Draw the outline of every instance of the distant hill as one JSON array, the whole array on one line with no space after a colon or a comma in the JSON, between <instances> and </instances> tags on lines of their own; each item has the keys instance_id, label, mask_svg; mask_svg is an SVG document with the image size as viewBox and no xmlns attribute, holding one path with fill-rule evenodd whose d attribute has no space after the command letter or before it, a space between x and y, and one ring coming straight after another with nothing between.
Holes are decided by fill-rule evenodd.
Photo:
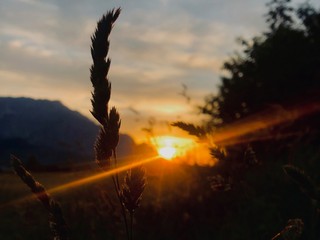
<instances>
[{"instance_id":1,"label":"distant hill","mask_svg":"<svg viewBox=\"0 0 320 240\"><path fill-rule=\"evenodd\" d=\"M53 164L74 163L94 160L93 151L93 147L96 136L98 132L98 126L84 116L77 112L69 109L58 101L40 100L36 100L28 98L20 98L0 97L0 166L9 166L9 155L12 153L23 159L36 159L42 164ZM118 156L124 156L132 154L136 146L133 140L129 135L121 134L118 149Z\"/></svg>"}]
</instances>

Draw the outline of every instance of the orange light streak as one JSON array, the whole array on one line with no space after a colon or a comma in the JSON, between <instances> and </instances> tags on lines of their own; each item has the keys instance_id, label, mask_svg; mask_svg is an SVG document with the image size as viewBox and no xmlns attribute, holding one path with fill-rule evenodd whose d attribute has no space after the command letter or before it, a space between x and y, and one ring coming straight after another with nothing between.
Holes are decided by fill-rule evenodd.
<instances>
[{"instance_id":1,"label":"orange light streak","mask_svg":"<svg viewBox=\"0 0 320 240\"><path fill-rule=\"evenodd\" d=\"M279 134L271 135L271 134L250 136L240 137L242 136L233 139L229 139L218 144L221 146L225 146L224 147L238 144L249 143L257 141L264 141L274 139L278 140L296 136L297 137L301 136L302 133L300 132L295 132L291 133Z\"/></svg>"},{"instance_id":2,"label":"orange light streak","mask_svg":"<svg viewBox=\"0 0 320 240\"><path fill-rule=\"evenodd\" d=\"M91 176L87 177L77 180L49 189L45 191L50 194L62 191L68 189L83 185L88 183L93 182L98 180L112 175L138 166L153 161L160 159L163 159L159 156L154 156L156 157L152 157L131 163L123 166L117 167L108 171L104 172ZM4 204L0 206L0 209L8 206L20 203L34 197L36 195L32 194L31 194L27 196L20 199L9 202Z\"/></svg>"},{"instance_id":3,"label":"orange light streak","mask_svg":"<svg viewBox=\"0 0 320 240\"><path fill-rule=\"evenodd\" d=\"M268 110L254 116L249 117L239 121L224 128L219 130L210 137L210 139L213 143L223 145L228 145L226 144L234 141L234 140L246 135L247 134L255 132L275 126L285 122L292 121L307 115L320 111L320 103L318 102L311 103L297 106L296 106L286 110L282 109L274 109ZM238 140L239 142L242 140Z\"/></svg>"},{"instance_id":4,"label":"orange light streak","mask_svg":"<svg viewBox=\"0 0 320 240\"><path fill-rule=\"evenodd\" d=\"M102 173L91 176L84 178L71 182L52 188L48 190L46 191L51 194L52 193L58 192L66 189L75 187L104 178L112 175L138 166L155 160L160 159L159 155L154 157L149 158L139 161L135 162L119 167L110 170Z\"/></svg>"}]
</instances>

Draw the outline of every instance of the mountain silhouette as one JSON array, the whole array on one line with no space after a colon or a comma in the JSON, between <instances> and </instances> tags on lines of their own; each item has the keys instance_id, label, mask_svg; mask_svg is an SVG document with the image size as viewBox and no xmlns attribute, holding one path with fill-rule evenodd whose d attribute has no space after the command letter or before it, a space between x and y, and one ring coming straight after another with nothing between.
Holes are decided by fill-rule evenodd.
<instances>
[{"instance_id":1,"label":"mountain silhouette","mask_svg":"<svg viewBox=\"0 0 320 240\"><path fill-rule=\"evenodd\" d=\"M22 98L0 97L0 166L10 166L9 158L10 154L14 154L23 159L32 159L36 158L40 164L58 164L85 162L94 161L94 156L93 147L99 128L96 124L78 112L70 110L59 101L39 100L28 98ZM120 158L132 154L136 146L132 138L128 135L124 134L120 134L120 140L117 153Z\"/></svg>"}]
</instances>

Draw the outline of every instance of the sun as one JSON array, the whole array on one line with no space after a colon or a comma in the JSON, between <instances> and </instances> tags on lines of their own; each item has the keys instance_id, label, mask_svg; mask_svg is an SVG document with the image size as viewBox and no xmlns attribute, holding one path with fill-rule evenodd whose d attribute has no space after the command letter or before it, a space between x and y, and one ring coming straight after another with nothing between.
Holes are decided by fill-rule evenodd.
<instances>
[{"instance_id":1,"label":"sun","mask_svg":"<svg viewBox=\"0 0 320 240\"><path fill-rule=\"evenodd\" d=\"M160 148L158 150L159 155L165 159L168 160L173 160L171 159L175 156L176 152L176 149L173 147L168 146Z\"/></svg>"},{"instance_id":2,"label":"sun","mask_svg":"<svg viewBox=\"0 0 320 240\"><path fill-rule=\"evenodd\" d=\"M151 141L157 150L159 156L166 160L170 161L176 158L183 157L186 153L194 144L193 140L184 138L169 136L159 136L151 139Z\"/></svg>"}]
</instances>

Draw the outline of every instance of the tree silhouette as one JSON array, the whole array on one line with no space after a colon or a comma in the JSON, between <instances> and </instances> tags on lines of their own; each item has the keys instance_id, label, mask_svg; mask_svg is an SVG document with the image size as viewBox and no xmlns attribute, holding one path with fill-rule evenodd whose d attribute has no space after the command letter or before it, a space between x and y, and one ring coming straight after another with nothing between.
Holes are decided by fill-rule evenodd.
<instances>
[{"instance_id":1,"label":"tree silhouette","mask_svg":"<svg viewBox=\"0 0 320 240\"><path fill-rule=\"evenodd\" d=\"M284 106L304 100L306 97L314 100L319 95L320 79L320 11L315 10L312 6L305 4L296 9L290 7L290 0L273 0L266 6L269 6L269 10L266 16L269 29L265 33L255 37L249 41L241 39L240 41L244 48L243 52L234 56L224 63L224 69L228 72L227 76L222 77L222 82L217 95L206 98L204 105L200 107L201 112L210 116L215 120L213 124L218 127L235 121L272 106Z\"/></svg>"},{"instance_id":2,"label":"tree silhouette","mask_svg":"<svg viewBox=\"0 0 320 240\"><path fill-rule=\"evenodd\" d=\"M243 39L239 41L243 46L243 51L225 62L223 66L228 75L221 77L221 84L218 89L218 93L207 97L204 104L199 107L201 113L209 116L209 121L201 126L183 122L177 122L172 124L193 135L210 143L210 154L219 161L211 170L208 181L215 198L223 198L219 209L227 205L229 209L242 209L248 207L252 210L252 215L248 215L232 227L232 230L238 224L243 229L243 219L253 219L269 212L273 216L269 226L283 225L273 217L278 214L282 220L288 222L286 227L276 235L273 239L311 239L319 239L320 217L312 201L305 201L297 207L296 203L302 200L301 196L292 193L291 189L284 181L284 176L279 173L279 166L286 164L284 168L287 174L311 193L314 189L308 176L288 163L299 166L318 179L319 159L320 136L319 132L320 114L320 11L307 4L294 8L290 6L290 0L272 0L267 6L269 10L266 15L266 21L269 25L266 31L248 41ZM260 239L270 239L271 235L263 237L260 233ZM258 237L246 236L252 240ZM244 193L247 197L241 198ZM238 216L236 211L233 217Z\"/></svg>"}]
</instances>

